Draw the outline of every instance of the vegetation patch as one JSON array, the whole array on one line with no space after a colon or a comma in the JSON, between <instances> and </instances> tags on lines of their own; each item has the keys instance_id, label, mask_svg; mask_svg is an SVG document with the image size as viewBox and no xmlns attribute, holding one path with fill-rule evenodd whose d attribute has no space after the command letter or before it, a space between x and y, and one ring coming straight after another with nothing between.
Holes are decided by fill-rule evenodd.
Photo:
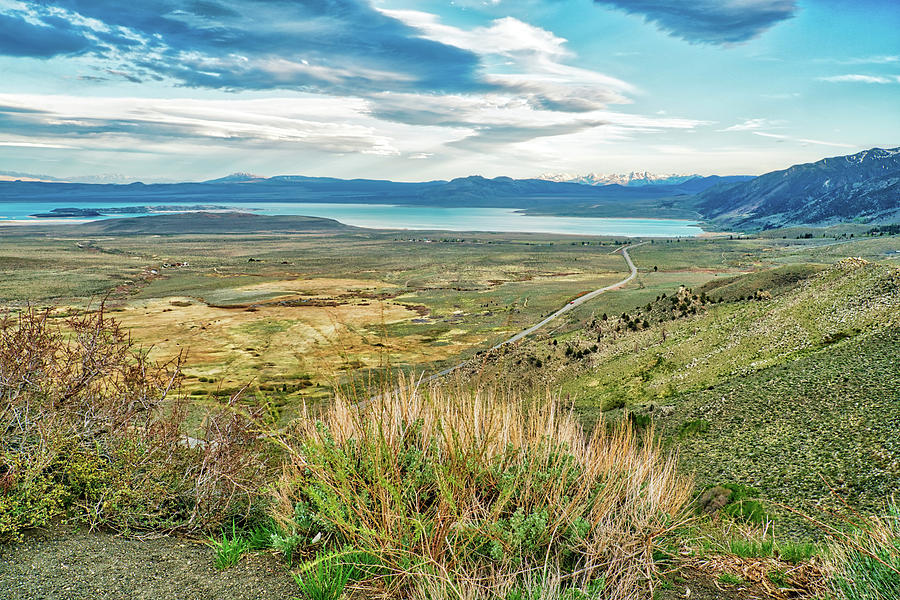
<instances>
[{"instance_id":1,"label":"vegetation patch","mask_svg":"<svg viewBox=\"0 0 900 600\"><path fill-rule=\"evenodd\" d=\"M67 318L64 323L34 310L0 316L0 487L0 538L17 537L23 529L48 525L60 517L91 526L127 530L201 530L217 527L226 517L246 515L255 510L261 497L260 483L267 470L254 430L257 415L234 398L205 416L205 426L192 442L186 437L184 400L180 392L180 361L164 364L152 363L100 306L100 310Z\"/></svg>"},{"instance_id":2,"label":"vegetation patch","mask_svg":"<svg viewBox=\"0 0 900 600\"><path fill-rule=\"evenodd\" d=\"M382 395L362 410L339 400L318 418L299 421L285 444L291 449L292 465L280 480L276 516L282 529L296 532L306 550L335 551L349 547L377 558L379 566L391 574L390 587L395 590L458 585L490 595L523 583L526 577L548 572L563 577L575 588L601 579L609 589L636 590L651 583L645 577L655 569L653 550L661 538L680 523L691 485L673 472L674 460L660 451L650 434L638 435L630 427L586 436L568 413L559 411L551 400L523 406L521 400L481 390L435 388L417 393L407 384ZM384 577L372 583L384 585Z\"/></svg>"}]
</instances>

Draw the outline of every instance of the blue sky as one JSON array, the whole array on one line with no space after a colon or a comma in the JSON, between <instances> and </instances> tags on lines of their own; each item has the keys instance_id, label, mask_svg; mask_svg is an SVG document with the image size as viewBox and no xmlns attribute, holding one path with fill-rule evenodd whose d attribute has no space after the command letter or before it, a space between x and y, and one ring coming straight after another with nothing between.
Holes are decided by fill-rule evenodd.
<instances>
[{"instance_id":1,"label":"blue sky","mask_svg":"<svg viewBox=\"0 0 900 600\"><path fill-rule=\"evenodd\" d=\"M0 170L68 177L111 172L142 180L201 180L234 171L419 180L471 175L529 177L546 172L603 173L649 170L657 173L754 174L876 146L900 146L900 4L894 0L347 0L145 0L126 4L112 0L0 0Z\"/></svg>"}]
</instances>

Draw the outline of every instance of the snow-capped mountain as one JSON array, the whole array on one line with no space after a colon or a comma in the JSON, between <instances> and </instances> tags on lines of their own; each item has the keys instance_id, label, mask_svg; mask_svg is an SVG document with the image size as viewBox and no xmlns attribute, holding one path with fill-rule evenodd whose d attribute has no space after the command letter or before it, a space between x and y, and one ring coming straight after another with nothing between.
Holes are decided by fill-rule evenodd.
<instances>
[{"instance_id":1,"label":"snow-capped mountain","mask_svg":"<svg viewBox=\"0 0 900 600\"><path fill-rule=\"evenodd\" d=\"M246 172L238 172L219 178L206 181L203 183L251 183L261 181L268 179L267 177Z\"/></svg>"},{"instance_id":2,"label":"snow-capped mountain","mask_svg":"<svg viewBox=\"0 0 900 600\"><path fill-rule=\"evenodd\" d=\"M625 174L611 174L591 173L580 175L565 173L547 173L540 175L538 179L557 182L567 182L598 186L615 184L625 186L668 185L677 185L700 176L695 174L691 175L669 174L656 174L645 171L637 171Z\"/></svg>"},{"instance_id":3,"label":"snow-capped mountain","mask_svg":"<svg viewBox=\"0 0 900 600\"><path fill-rule=\"evenodd\" d=\"M104 174L77 176L65 178L66 181L75 183L96 184L113 184L122 185L136 182L136 178L116 173L106 173Z\"/></svg>"}]
</instances>

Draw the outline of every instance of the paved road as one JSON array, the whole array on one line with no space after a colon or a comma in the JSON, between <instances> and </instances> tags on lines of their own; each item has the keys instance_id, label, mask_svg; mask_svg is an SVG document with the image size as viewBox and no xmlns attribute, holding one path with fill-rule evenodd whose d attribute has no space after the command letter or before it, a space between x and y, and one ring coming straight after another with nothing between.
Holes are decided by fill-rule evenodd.
<instances>
[{"instance_id":1,"label":"paved road","mask_svg":"<svg viewBox=\"0 0 900 600\"><path fill-rule=\"evenodd\" d=\"M557 319L564 314L585 303L608 291L617 289L625 285L637 276L637 269L628 253L629 249L648 243L643 242L618 249L614 252L621 252L630 270L630 274L622 280L613 284L593 291L581 296L570 302L538 323L491 347L490 351L518 341L534 333L549 323ZM446 375L465 365L467 361L448 368L422 379L423 383Z\"/></svg>"}]
</instances>

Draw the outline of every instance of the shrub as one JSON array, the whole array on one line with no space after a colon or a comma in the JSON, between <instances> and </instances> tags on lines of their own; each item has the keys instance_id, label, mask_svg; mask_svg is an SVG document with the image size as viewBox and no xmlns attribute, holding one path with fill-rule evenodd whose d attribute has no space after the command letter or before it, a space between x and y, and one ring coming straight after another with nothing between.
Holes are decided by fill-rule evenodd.
<instances>
[{"instance_id":1,"label":"shrub","mask_svg":"<svg viewBox=\"0 0 900 600\"><path fill-rule=\"evenodd\" d=\"M424 580L430 585L473 585L487 593L526 573L552 567L572 580L602 580L623 597L647 582L654 569L653 550L659 538L680 522L691 489L689 481L676 476L674 458L661 452L650 432L639 437L627 423L612 432L600 427L587 437L571 413L561 411L554 401L528 403L487 390L432 388L425 390L402 384L361 408L339 399L315 419L308 417L299 420L283 441L292 459L277 487L278 501L274 511L283 529L295 531L311 547L314 539L326 549L354 547L373 556L394 578L394 586L414 588Z\"/></svg>"},{"instance_id":2,"label":"shrub","mask_svg":"<svg viewBox=\"0 0 900 600\"><path fill-rule=\"evenodd\" d=\"M45 525L62 516L96 527L103 526L121 530L138 529L214 528L231 514L246 513L258 498L258 483L263 471L253 415L234 398L206 417L206 430L189 440L184 433L186 405L180 390L182 355L167 363L150 362L147 351L134 345L127 333L105 314L102 304L98 310L60 319L32 309L0 315L0 484L4 493L0 498L0 538L18 535L22 529Z\"/></svg>"}]
</instances>

